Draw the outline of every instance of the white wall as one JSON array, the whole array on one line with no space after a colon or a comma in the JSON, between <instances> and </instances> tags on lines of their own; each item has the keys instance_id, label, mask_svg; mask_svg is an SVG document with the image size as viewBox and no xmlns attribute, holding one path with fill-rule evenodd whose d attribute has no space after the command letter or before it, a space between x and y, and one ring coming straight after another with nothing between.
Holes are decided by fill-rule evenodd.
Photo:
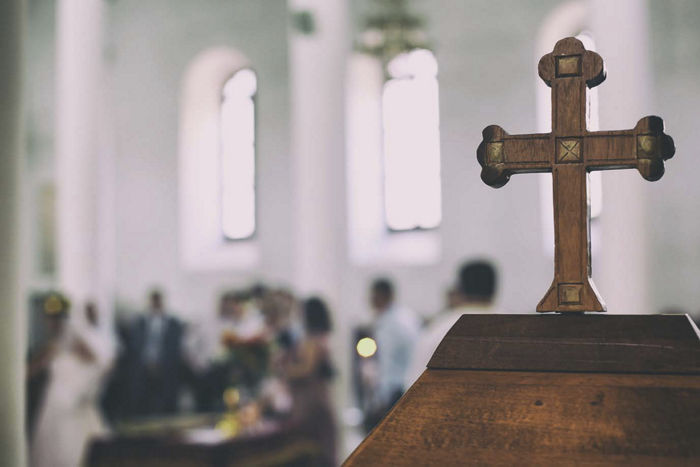
<instances>
[{"instance_id":1,"label":"white wall","mask_svg":"<svg viewBox=\"0 0 700 467\"><path fill-rule=\"evenodd\" d=\"M433 40L439 67L443 206L443 222L441 227L442 259L438 264L419 266L366 267L350 266L345 272L344 306L347 312L359 315L367 304L366 288L373 275L385 273L396 279L402 301L424 314L434 313L442 306L445 289L452 283L457 268L463 261L477 256L493 260L500 270L499 305L505 312L531 312L551 283L554 268L542 248L537 175L516 176L504 187L495 191L480 180L480 168L476 159L476 149L481 140L481 129L496 122L511 133L536 132L534 84L537 63L533 60L536 35L540 24L555 2L538 2L525 8L516 7L520 3L488 2L450 2L449 9L440 0L428 0L415 3L416 10L425 12L430 36Z\"/></svg>"},{"instance_id":2,"label":"white wall","mask_svg":"<svg viewBox=\"0 0 700 467\"><path fill-rule=\"evenodd\" d=\"M666 163L666 173L648 199L648 229L651 240L650 257L650 300L654 309L672 306L694 313L696 318L700 318L700 288L698 284L700 275L700 184L697 180L700 173L700 160L697 149L698 115L700 102L700 3L690 0L676 0L668 2L648 2L651 34L649 42L652 54L653 74L652 84L655 99L654 112L665 120L667 133L673 137L676 147L676 155Z\"/></svg>"},{"instance_id":3,"label":"white wall","mask_svg":"<svg viewBox=\"0 0 700 467\"><path fill-rule=\"evenodd\" d=\"M116 148L116 279L118 301L128 308L142 305L148 288L157 285L163 287L175 309L187 317L213 312L216 295L223 287L247 284L258 276L285 283L290 278L292 246L289 234L291 222L290 202L287 43L286 3L282 0L238 0L234 2L221 0L189 1L156 0L152 1L122 0L108 3L105 57L114 108L114 137ZM184 72L191 60L203 50L218 46L234 47L249 58L259 77L258 104L258 184L259 243L262 251L259 266L253 270L203 273L185 271L180 264L178 248L178 190L177 177L178 105Z\"/></svg>"}]
</instances>

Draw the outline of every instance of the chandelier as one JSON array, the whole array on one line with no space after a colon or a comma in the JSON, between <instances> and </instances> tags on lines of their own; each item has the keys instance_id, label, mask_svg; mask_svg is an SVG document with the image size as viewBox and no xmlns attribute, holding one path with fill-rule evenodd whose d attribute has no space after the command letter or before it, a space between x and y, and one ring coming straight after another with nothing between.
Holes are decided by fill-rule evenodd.
<instances>
[{"instance_id":1,"label":"chandelier","mask_svg":"<svg viewBox=\"0 0 700 467\"><path fill-rule=\"evenodd\" d=\"M408 0L373 0L374 5L362 23L355 46L355 50L380 58L385 65L399 54L416 49L429 49L430 45L424 28L425 22L423 18L409 11Z\"/></svg>"}]
</instances>

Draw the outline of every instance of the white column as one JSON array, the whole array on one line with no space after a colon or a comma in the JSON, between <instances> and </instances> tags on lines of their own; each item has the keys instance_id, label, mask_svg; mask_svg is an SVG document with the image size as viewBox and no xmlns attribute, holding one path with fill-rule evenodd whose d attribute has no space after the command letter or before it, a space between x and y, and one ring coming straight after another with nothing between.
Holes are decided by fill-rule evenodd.
<instances>
[{"instance_id":1,"label":"white column","mask_svg":"<svg viewBox=\"0 0 700 467\"><path fill-rule=\"evenodd\" d=\"M290 39L290 52L292 111L291 121L295 204L295 286L301 294L320 293L334 305L338 305L341 265L345 258L344 214L345 206L344 175L345 154L344 97L345 67L350 45L348 30L349 17L346 0L289 0L291 10L308 10L313 13L316 31L309 37L293 30Z\"/></svg>"},{"instance_id":2,"label":"white column","mask_svg":"<svg viewBox=\"0 0 700 467\"><path fill-rule=\"evenodd\" d=\"M56 4L57 30L56 143L57 216L58 250L58 285L78 305L86 299L95 297L99 280L98 258L99 254L98 205L99 196L98 161L99 116L102 38L101 33L102 0L59 0Z\"/></svg>"},{"instance_id":3,"label":"white column","mask_svg":"<svg viewBox=\"0 0 700 467\"><path fill-rule=\"evenodd\" d=\"M617 170L603 173L603 210L601 214L601 253L593 265L593 277L608 307L608 311L614 313L646 313L654 311L649 308L648 238L647 230L645 192L651 188L636 170ZM618 0L613 2L602 0L590 0L591 28L599 52L606 64L607 78L599 87L600 130L628 129L633 128L639 119L647 115L654 114L649 57L647 3L642 0Z\"/></svg>"},{"instance_id":4,"label":"white column","mask_svg":"<svg viewBox=\"0 0 700 467\"><path fill-rule=\"evenodd\" d=\"M343 265L346 261L345 210L345 81L345 70L350 44L348 33L349 14L346 0L289 0L290 10L307 9L313 13L316 27L315 33L309 37L292 30L290 37L291 115L293 193L295 197L293 227L295 253L294 262L294 288L303 296L319 294L326 299L332 311L335 331L333 335L334 354L343 357L336 359L340 375L336 382L336 407L344 407L349 389L347 348L350 327L345 324L348 315L343 308L341 289Z\"/></svg>"},{"instance_id":5,"label":"white column","mask_svg":"<svg viewBox=\"0 0 700 467\"><path fill-rule=\"evenodd\" d=\"M25 465L24 432L24 354L26 333L24 315L19 299L19 198L20 161L23 150L21 133L21 40L24 21L24 0L5 0L0 3L0 61L3 70L0 82L0 376L0 465L15 466Z\"/></svg>"}]
</instances>

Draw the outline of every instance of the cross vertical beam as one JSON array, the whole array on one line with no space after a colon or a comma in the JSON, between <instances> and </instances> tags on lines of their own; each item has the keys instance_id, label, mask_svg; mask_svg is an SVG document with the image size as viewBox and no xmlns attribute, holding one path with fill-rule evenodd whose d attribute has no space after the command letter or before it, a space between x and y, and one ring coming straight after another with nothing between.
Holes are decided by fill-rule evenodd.
<instances>
[{"instance_id":1,"label":"cross vertical beam","mask_svg":"<svg viewBox=\"0 0 700 467\"><path fill-rule=\"evenodd\" d=\"M654 116L642 118L632 130L592 132L587 131L587 89L604 82L605 70L602 58L594 52L586 50L581 42L574 38L567 38L558 42L552 52L541 58L538 68L539 75L552 90L552 132L547 134L510 135L498 126L492 125L484 129L482 142L477 150L477 159L482 167L481 179L495 189L506 184L511 175L518 173L551 172L553 177L555 249L554 279L547 293L537 306L537 312L564 312L607 311L591 279L590 228L590 214L587 181L589 171L636 168L644 178L650 181L658 180L664 174L664 161L675 154L673 140L663 132L663 120Z\"/></svg>"},{"instance_id":2,"label":"cross vertical beam","mask_svg":"<svg viewBox=\"0 0 700 467\"><path fill-rule=\"evenodd\" d=\"M587 186L588 175L584 166L584 138L587 128L588 112L586 88L595 86L605 78L605 72L603 62L599 55L576 46L581 42L570 42L565 39L565 43L560 42L555 49L556 55L548 54L541 59L538 68L540 76L551 88L552 110L552 135L555 145L552 162L555 248L554 280L549 290L537 307L537 311L605 311L605 305L591 281L589 201Z\"/></svg>"}]
</instances>

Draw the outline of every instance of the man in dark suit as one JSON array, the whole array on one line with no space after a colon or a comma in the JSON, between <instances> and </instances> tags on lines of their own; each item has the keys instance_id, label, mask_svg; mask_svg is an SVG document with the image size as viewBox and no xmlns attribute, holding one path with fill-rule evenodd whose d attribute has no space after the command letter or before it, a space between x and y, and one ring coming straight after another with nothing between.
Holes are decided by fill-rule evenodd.
<instances>
[{"instance_id":1,"label":"man in dark suit","mask_svg":"<svg viewBox=\"0 0 700 467\"><path fill-rule=\"evenodd\" d=\"M146 314L137 318L132 325L127 341L126 355L129 386L130 413L135 416L141 416L171 414L177 412L177 402L184 375L183 342L184 327L180 321L166 313L161 292L156 289L149 294L149 309Z\"/></svg>"}]
</instances>

